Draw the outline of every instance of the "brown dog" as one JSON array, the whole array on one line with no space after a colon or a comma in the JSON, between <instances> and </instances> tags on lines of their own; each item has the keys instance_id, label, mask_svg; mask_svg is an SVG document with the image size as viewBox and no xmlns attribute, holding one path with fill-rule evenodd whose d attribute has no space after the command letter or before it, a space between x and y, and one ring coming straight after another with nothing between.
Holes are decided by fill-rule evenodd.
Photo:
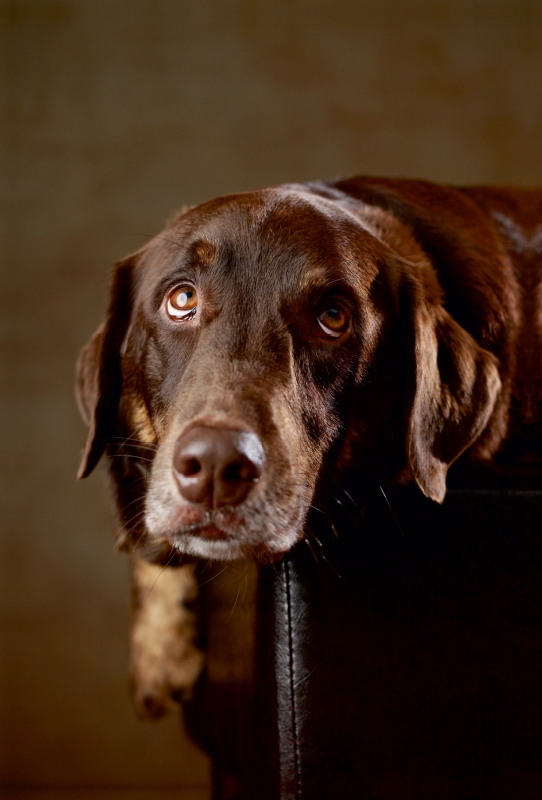
<instances>
[{"instance_id":1,"label":"brown dog","mask_svg":"<svg viewBox=\"0 0 542 800\"><path fill-rule=\"evenodd\" d=\"M441 503L445 495L447 467L467 449L474 459L489 459L512 440L533 451L540 450L542 287L539 264L542 247L542 191L489 188L456 189L421 181L357 178L344 181L284 186L221 198L185 212L140 251L116 265L108 317L81 353L78 365L78 400L89 431L79 476L89 475L104 451L109 455L122 529L123 547L154 563L181 564L186 557L275 559L301 540L308 509L326 485L354 472L361 485L414 481L427 496Z\"/></svg>"}]
</instances>

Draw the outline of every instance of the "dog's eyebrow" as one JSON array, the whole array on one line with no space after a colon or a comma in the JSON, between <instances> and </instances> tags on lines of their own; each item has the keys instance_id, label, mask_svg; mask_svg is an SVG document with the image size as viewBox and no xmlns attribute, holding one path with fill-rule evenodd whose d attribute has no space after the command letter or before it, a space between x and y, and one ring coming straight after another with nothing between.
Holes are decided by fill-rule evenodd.
<instances>
[{"instance_id":1,"label":"dog's eyebrow","mask_svg":"<svg viewBox=\"0 0 542 800\"><path fill-rule=\"evenodd\" d=\"M159 308L165 292L176 282L182 280L196 281L198 271L217 264L219 260L219 249L216 244L205 239L197 239L188 245L186 253L181 262L173 266L167 274L163 276L155 288L152 295L152 304L155 311Z\"/></svg>"},{"instance_id":2,"label":"dog's eyebrow","mask_svg":"<svg viewBox=\"0 0 542 800\"><path fill-rule=\"evenodd\" d=\"M348 286L348 281L345 275L334 268L322 265L323 266L316 266L300 275L299 288L302 292L309 292L325 290L333 286Z\"/></svg>"},{"instance_id":3,"label":"dog's eyebrow","mask_svg":"<svg viewBox=\"0 0 542 800\"><path fill-rule=\"evenodd\" d=\"M214 265L217 263L219 255L219 249L216 243L212 242L207 239L201 239L201 238L192 242L188 248L188 260L191 265L200 266Z\"/></svg>"}]
</instances>

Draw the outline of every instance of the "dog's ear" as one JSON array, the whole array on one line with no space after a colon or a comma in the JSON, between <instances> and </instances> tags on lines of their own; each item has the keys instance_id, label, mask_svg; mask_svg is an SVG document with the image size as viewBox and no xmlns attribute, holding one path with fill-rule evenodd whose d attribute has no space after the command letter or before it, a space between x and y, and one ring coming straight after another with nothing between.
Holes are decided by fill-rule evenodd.
<instances>
[{"instance_id":1,"label":"dog's ear","mask_svg":"<svg viewBox=\"0 0 542 800\"><path fill-rule=\"evenodd\" d=\"M466 330L456 323L440 302L429 302L423 286L410 286L409 336L407 360L412 366L411 378L407 378L407 421L406 450L408 463L414 478L425 495L439 502L443 501L446 490L446 475L449 466L482 432L489 420L501 387L496 357L478 345Z\"/></svg>"},{"instance_id":2,"label":"dog's ear","mask_svg":"<svg viewBox=\"0 0 542 800\"><path fill-rule=\"evenodd\" d=\"M116 265L111 290L111 297L106 321L100 326L80 353L76 368L76 397L80 412L89 429L78 472L78 479L88 476L97 464L114 430L117 416L117 410L122 388L122 379L120 361L120 350L126 334L130 318L132 295L132 280L135 257L131 256Z\"/></svg>"}]
</instances>

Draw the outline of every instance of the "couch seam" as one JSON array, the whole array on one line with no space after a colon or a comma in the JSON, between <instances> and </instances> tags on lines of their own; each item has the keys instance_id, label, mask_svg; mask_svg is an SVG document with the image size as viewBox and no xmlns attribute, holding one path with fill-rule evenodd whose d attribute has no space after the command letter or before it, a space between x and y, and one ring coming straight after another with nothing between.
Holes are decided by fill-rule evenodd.
<instances>
[{"instance_id":1,"label":"couch seam","mask_svg":"<svg viewBox=\"0 0 542 800\"><path fill-rule=\"evenodd\" d=\"M298 731L297 726L297 715L295 691L294 670L294 651L293 646L294 640L292 618L291 596L290 583L290 564L288 559L285 565L286 591L287 619L288 639L288 648L289 652L288 659L289 683L292 721L292 731L295 781L296 785L295 796L296 800L301 800L301 782Z\"/></svg>"}]
</instances>

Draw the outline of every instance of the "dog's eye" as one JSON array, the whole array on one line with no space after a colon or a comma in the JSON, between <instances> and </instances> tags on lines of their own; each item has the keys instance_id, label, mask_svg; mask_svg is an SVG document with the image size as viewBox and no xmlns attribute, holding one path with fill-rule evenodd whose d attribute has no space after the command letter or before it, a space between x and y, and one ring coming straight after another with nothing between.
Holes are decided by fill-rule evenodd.
<instances>
[{"instance_id":1,"label":"dog's eye","mask_svg":"<svg viewBox=\"0 0 542 800\"><path fill-rule=\"evenodd\" d=\"M319 336L323 338L327 337L334 338L339 338L345 333L349 326L350 316L341 306L333 304L325 308L317 317L316 321L318 326L315 332Z\"/></svg>"},{"instance_id":2,"label":"dog's eye","mask_svg":"<svg viewBox=\"0 0 542 800\"><path fill-rule=\"evenodd\" d=\"M169 317L174 320L183 321L194 317L197 311L197 305L198 299L196 289L189 285L181 285L172 290L167 296L166 307L166 311Z\"/></svg>"}]
</instances>

